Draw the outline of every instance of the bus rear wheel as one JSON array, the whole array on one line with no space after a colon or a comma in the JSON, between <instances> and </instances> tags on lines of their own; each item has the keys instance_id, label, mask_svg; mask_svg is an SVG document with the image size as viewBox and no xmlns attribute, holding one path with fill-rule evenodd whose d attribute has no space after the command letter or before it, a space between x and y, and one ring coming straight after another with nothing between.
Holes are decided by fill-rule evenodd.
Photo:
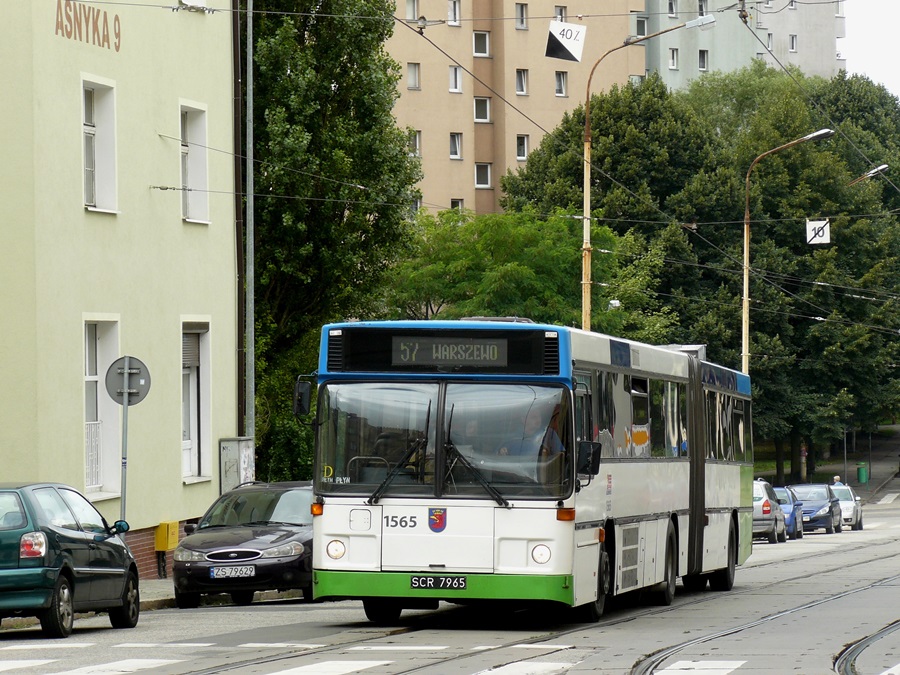
<instances>
[{"instance_id":1,"label":"bus rear wheel","mask_svg":"<svg viewBox=\"0 0 900 675\"><path fill-rule=\"evenodd\" d=\"M402 608L399 603L393 600L384 598L368 598L363 600L363 605L366 616L371 622L380 625L392 624L397 622L401 614Z\"/></svg>"},{"instance_id":2,"label":"bus rear wheel","mask_svg":"<svg viewBox=\"0 0 900 675\"><path fill-rule=\"evenodd\" d=\"M677 542L674 527L670 521L668 528L667 540L665 552L664 571L664 577L655 596L657 603L664 606L670 606L674 599L677 574Z\"/></svg>"}]
</instances>

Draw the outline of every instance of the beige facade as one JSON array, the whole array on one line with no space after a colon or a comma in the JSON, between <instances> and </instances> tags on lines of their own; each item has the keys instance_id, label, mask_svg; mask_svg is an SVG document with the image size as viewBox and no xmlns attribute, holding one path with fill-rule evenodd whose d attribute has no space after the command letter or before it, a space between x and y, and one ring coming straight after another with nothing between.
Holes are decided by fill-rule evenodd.
<instances>
[{"instance_id":1,"label":"beige facade","mask_svg":"<svg viewBox=\"0 0 900 675\"><path fill-rule=\"evenodd\" d=\"M460 205L480 213L499 212L500 178L508 168L523 166L527 153L539 143L544 134L557 127L564 113L584 104L589 67L607 51L635 33L634 13L644 8L644 0L608 0L599 10L595 5L566 5L566 0L519 2L508 0L441 0L441 16L425 15L422 0L410 0L406 4L398 3L397 16L409 18L406 24L398 23L386 47L403 71L399 101L395 110L399 125L420 132L418 150L421 155L425 177L420 185L423 195L422 207L432 212ZM643 46L633 46L613 53L600 64L590 87L594 93L645 73ZM545 57L550 21L561 13L565 22L585 27L582 62ZM485 98L490 109L485 121L476 121L476 105L484 106ZM461 134L460 152L451 158L451 134ZM420 35L416 19L423 15L427 24Z\"/></svg>"},{"instance_id":2,"label":"beige facade","mask_svg":"<svg viewBox=\"0 0 900 675\"><path fill-rule=\"evenodd\" d=\"M233 157L231 0L208 0L205 4L219 12L161 10L157 5L30 0L4 6L10 31L0 45L0 78L5 84L0 110L3 154L0 183L4 211L0 234L0 317L0 426L4 431L2 481L61 481L83 490L111 522L122 514L123 407L109 397L104 379L110 364L125 354L138 358L149 368L151 385L146 398L128 409L125 515L134 530L200 515L219 493L219 439L237 435L237 284Z\"/></svg>"}]
</instances>

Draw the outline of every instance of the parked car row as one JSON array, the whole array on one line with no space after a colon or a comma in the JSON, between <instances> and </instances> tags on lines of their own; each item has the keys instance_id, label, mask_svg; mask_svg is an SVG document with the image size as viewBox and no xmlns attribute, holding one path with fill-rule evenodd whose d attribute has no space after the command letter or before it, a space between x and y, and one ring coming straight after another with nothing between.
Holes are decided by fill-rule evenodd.
<instances>
[{"instance_id":1,"label":"parked car row","mask_svg":"<svg viewBox=\"0 0 900 675\"><path fill-rule=\"evenodd\" d=\"M798 484L775 488L761 478L753 482L753 538L767 538L770 543L785 542L787 538L798 539L806 532L822 529L829 534L842 531L845 524L855 531L864 528L861 501L850 486L838 483L834 485L822 484Z\"/></svg>"}]
</instances>

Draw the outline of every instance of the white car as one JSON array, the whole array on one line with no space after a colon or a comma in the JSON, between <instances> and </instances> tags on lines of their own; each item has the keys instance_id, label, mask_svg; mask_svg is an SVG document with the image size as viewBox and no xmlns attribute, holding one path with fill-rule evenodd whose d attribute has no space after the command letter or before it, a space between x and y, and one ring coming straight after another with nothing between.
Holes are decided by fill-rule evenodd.
<instances>
[{"instance_id":1,"label":"white car","mask_svg":"<svg viewBox=\"0 0 900 675\"><path fill-rule=\"evenodd\" d=\"M863 530L863 517L861 499L852 489L849 485L837 485L832 485L832 489L840 502L843 525L849 525L852 530Z\"/></svg>"}]
</instances>

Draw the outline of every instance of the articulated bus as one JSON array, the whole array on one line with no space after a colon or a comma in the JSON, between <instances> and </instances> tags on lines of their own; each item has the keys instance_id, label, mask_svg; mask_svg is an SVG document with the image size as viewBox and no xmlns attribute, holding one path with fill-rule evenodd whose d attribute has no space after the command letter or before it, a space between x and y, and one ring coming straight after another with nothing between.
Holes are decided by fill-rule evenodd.
<instances>
[{"instance_id":1,"label":"articulated bus","mask_svg":"<svg viewBox=\"0 0 900 675\"><path fill-rule=\"evenodd\" d=\"M678 576L689 591L732 589L736 568L750 555L752 532L752 459L750 381L747 375L703 361L686 348L653 346L572 328L512 319L478 319L455 321L348 322L323 326L317 380L313 573L316 599L361 599L368 619L378 623L396 622L404 608L437 608L439 602L515 601L573 607L580 621L598 621L608 597L641 589L662 604L671 604ZM300 377L296 385L294 405L298 416L309 411L311 383Z\"/></svg>"}]
</instances>

